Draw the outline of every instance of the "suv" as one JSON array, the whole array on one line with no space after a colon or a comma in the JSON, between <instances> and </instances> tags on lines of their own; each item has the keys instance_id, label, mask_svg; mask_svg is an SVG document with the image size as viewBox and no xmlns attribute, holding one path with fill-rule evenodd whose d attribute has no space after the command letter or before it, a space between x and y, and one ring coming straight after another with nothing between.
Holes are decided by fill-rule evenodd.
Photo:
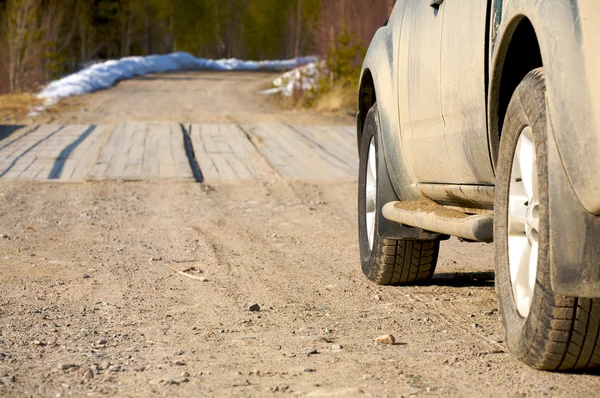
<instances>
[{"instance_id":1,"label":"suv","mask_svg":"<svg viewBox=\"0 0 600 398\"><path fill-rule=\"evenodd\" d=\"M507 347L520 360L537 369L556 370L586 369L600 366L600 103L600 3L596 0L397 0L388 23L377 31L364 61L359 90L358 139L360 158L359 181L359 231L362 271L375 283L394 285L427 283L435 271L440 241L454 235L466 241L494 242L496 287Z\"/></svg>"}]
</instances>

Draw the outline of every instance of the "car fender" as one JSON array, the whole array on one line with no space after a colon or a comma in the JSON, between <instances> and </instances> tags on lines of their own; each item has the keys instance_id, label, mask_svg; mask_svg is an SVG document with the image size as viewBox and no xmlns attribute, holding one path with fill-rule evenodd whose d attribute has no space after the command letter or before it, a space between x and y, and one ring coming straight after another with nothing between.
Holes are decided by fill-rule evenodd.
<instances>
[{"instance_id":1,"label":"car fender","mask_svg":"<svg viewBox=\"0 0 600 398\"><path fill-rule=\"evenodd\" d=\"M546 76L548 110L549 120L553 125L554 139L569 182L585 209L593 214L600 215L600 178L596 177L600 166L600 76L597 72L600 68L600 51L597 46L600 41L600 4L595 0L496 0L492 20L491 36L492 40L490 92L490 140L492 153L496 156L499 137L497 114L498 105L497 101L505 55L518 22L525 17L531 22L537 36Z\"/></svg>"},{"instance_id":2,"label":"car fender","mask_svg":"<svg viewBox=\"0 0 600 398\"><path fill-rule=\"evenodd\" d=\"M397 79L394 73L398 64L396 54L398 41L392 38L399 35L400 25L391 23L377 31L367 52L361 73L361 83L359 93L359 111L358 122L359 128L358 132L359 136L362 129L363 118L368 111L369 103L364 101L365 92L364 88L370 86L364 82L370 79L375 90L375 94L379 109L381 131L380 144L384 154L387 168L389 172L389 178L398 200L418 199L421 195L417 192L415 181L404 164L401 142L400 125L398 110ZM399 21L400 19L397 13L403 12L403 7L396 7L390 21Z\"/></svg>"}]
</instances>

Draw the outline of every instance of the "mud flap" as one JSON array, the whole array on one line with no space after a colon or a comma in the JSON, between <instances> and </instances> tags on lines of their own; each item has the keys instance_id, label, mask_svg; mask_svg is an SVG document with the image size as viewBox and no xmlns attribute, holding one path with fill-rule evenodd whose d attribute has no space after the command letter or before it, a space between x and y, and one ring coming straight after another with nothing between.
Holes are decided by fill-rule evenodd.
<instances>
[{"instance_id":1,"label":"mud flap","mask_svg":"<svg viewBox=\"0 0 600 398\"><path fill-rule=\"evenodd\" d=\"M557 295L594 298L600 296L600 245L598 241L600 234L600 218L586 212L576 195L567 177L559 155L553 132L549 125L548 149L549 189L549 252L552 288Z\"/></svg>"}]
</instances>

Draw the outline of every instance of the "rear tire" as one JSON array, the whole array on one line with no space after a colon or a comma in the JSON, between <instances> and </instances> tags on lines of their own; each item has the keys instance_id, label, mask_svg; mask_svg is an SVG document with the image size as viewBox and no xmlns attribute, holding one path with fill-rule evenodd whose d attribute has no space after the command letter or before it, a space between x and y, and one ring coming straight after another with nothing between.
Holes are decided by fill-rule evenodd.
<instances>
[{"instance_id":1,"label":"rear tire","mask_svg":"<svg viewBox=\"0 0 600 398\"><path fill-rule=\"evenodd\" d=\"M379 141L380 134L379 115L377 103L369 111L366 118L360 145L359 186L358 202L359 226L359 240L362 270L366 277L377 284L386 285L403 285L424 283L430 280L435 270L439 251L439 240L398 240L381 238L378 233L379 220L383 203L377 203L377 194L384 179L376 177L387 172Z\"/></svg>"},{"instance_id":2,"label":"rear tire","mask_svg":"<svg viewBox=\"0 0 600 398\"><path fill-rule=\"evenodd\" d=\"M495 243L496 287L505 333L505 340L509 350L514 356L529 366L544 370L577 370L594 368L600 366L600 299L592 299L558 296L552 291L549 262L548 173L546 102L546 88L543 68L538 68L527 75L515 91L510 102L502 132L497 171L495 206Z\"/></svg>"}]
</instances>

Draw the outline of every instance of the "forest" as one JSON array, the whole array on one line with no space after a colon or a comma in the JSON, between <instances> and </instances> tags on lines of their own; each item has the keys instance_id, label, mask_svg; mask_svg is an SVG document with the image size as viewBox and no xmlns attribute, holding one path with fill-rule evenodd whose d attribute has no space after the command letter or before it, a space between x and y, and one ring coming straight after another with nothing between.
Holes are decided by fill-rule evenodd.
<instances>
[{"instance_id":1,"label":"forest","mask_svg":"<svg viewBox=\"0 0 600 398\"><path fill-rule=\"evenodd\" d=\"M325 58L334 52L341 36L345 37L346 45L367 46L374 33L387 19L396 0L120 0L0 0L0 93L29 92L36 91L47 82L80 69L92 62L129 56L169 53L175 51L185 51L204 58L284 59L302 55L318 55Z\"/></svg>"}]
</instances>

